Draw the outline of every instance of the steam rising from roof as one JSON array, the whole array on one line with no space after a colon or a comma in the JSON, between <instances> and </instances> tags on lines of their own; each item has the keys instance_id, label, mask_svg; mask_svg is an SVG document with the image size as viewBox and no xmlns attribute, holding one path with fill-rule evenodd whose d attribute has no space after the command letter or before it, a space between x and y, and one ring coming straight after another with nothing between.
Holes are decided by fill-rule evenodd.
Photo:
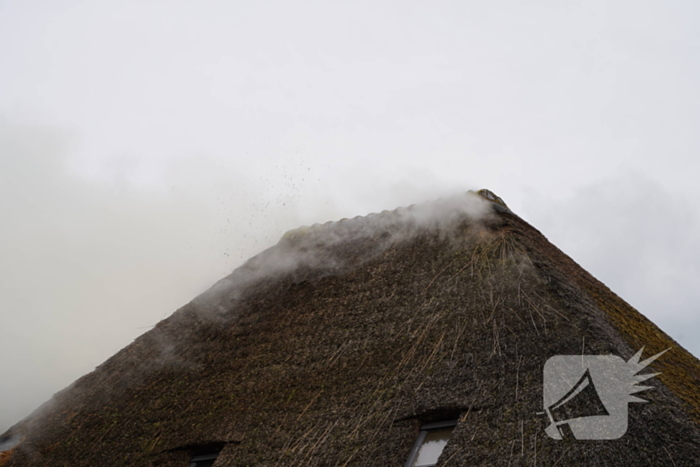
<instances>
[{"instance_id":1,"label":"steam rising from roof","mask_svg":"<svg viewBox=\"0 0 700 467\"><path fill-rule=\"evenodd\" d=\"M239 299L244 290L250 284L304 267L314 269L338 269L350 266L348 258L334 251L341 245L350 245L357 241L371 239L372 247L363 249L361 257L366 260L375 256L394 244L427 230L439 232L441 236L451 236L457 223L467 221L476 225L492 215L494 209L507 209L505 202L486 189L478 192L470 191L461 194L424 203L337 221L303 227L286 232L278 244L253 257L227 277L216 283L213 287L193 301L199 311L208 314L213 311L220 315L230 310L231 303Z\"/></svg>"},{"instance_id":2,"label":"steam rising from roof","mask_svg":"<svg viewBox=\"0 0 700 467\"><path fill-rule=\"evenodd\" d=\"M378 214L374 213L364 216L357 216L352 219L342 219L336 222L330 222L292 230L285 233L284 238L294 237L308 233L312 231L316 232L333 229L343 231L342 227L357 225L355 230L345 230L345 233L352 232L351 236L364 234L368 236L375 235L377 231L392 227L397 228L403 227L416 228L445 229L466 217L473 221L481 220L490 213L492 204L486 201L498 202L504 206L503 201L488 190L480 190L479 192L469 191L465 193L420 204L397 208L392 211L384 211Z\"/></svg>"},{"instance_id":3,"label":"steam rising from roof","mask_svg":"<svg viewBox=\"0 0 700 467\"><path fill-rule=\"evenodd\" d=\"M0 452L4 451L8 451L16 446L20 441L20 436L9 435L11 436L0 436Z\"/></svg>"}]
</instances>

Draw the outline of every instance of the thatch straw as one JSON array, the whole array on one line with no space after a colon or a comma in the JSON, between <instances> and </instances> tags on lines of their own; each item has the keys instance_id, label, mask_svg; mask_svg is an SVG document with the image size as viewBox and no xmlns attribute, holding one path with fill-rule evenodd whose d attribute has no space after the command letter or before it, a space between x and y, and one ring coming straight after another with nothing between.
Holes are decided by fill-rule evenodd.
<instances>
[{"instance_id":1,"label":"thatch straw","mask_svg":"<svg viewBox=\"0 0 700 467\"><path fill-rule=\"evenodd\" d=\"M196 447L218 442L225 446L215 466L383 466L404 464L422 423L459 417L460 421L442 455L439 466L488 465L692 465L700 456L700 362L550 243L539 232L498 203L498 209L474 219L465 211L447 223L415 221L407 214L386 213L290 233L273 249L266 251L55 397L51 404L10 430L24 437L5 465L137 466L185 466ZM574 443L549 439L544 431L547 420L537 413L542 411L542 367L551 355L613 354L628 358L644 345L650 354L672 347L653 367L664 374L647 382L657 390L644 393L651 403L631 405L628 434L618 440Z\"/></svg>"}]
</instances>

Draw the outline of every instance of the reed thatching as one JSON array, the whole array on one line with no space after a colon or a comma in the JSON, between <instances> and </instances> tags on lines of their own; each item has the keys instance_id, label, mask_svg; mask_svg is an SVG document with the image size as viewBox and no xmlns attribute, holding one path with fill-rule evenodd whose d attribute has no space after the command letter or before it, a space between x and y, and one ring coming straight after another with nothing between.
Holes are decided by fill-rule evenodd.
<instances>
[{"instance_id":1,"label":"reed thatching","mask_svg":"<svg viewBox=\"0 0 700 467\"><path fill-rule=\"evenodd\" d=\"M187 466L194 449L216 443L223 448L215 466L402 466L423 423L458 416L460 421L440 459L439 466L697 465L700 454L700 362L496 199L469 194L461 199L409 208L289 232L275 247L263 252L65 390L3 436L21 441L0 458L1 466ZM544 434L549 421L542 414L542 366L552 355L613 354L627 359L645 345L645 356L672 348L651 366L663 374L644 383L655 388L643 394L649 403L631 405L628 431L620 440L559 442Z\"/></svg>"}]
</instances>

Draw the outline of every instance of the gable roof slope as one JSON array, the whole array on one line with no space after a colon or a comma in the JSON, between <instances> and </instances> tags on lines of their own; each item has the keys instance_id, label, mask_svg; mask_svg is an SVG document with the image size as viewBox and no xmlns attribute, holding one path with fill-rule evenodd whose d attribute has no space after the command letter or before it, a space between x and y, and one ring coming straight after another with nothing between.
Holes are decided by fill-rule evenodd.
<instances>
[{"instance_id":1,"label":"gable roof slope","mask_svg":"<svg viewBox=\"0 0 700 467\"><path fill-rule=\"evenodd\" d=\"M65 390L5 434L0 443L18 439L19 444L0 457L0 466L186 466L199 449L215 446L222 450L215 467L259 465L299 466L404 465L422 424L452 418L460 419L437 465L692 465L700 456L700 361L548 241L489 191L482 192L288 232L277 245L259 254ZM649 367L662 374L643 383L655 389L642 394L648 404L630 404L628 431L620 439L602 441L554 440L544 433L549 421L543 413L543 366L555 355L617 355L628 361L642 346L646 357L671 348Z\"/></svg>"}]
</instances>

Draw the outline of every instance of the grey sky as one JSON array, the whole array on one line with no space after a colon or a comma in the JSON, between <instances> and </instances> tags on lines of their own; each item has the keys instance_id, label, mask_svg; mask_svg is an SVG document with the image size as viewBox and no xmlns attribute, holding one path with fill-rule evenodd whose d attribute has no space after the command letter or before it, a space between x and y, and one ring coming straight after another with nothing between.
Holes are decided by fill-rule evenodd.
<instances>
[{"instance_id":1,"label":"grey sky","mask_svg":"<svg viewBox=\"0 0 700 467\"><path fill-rule=\"evenodd\" d=\"M488 187L571 256L694 353L700 356L700 244L700 189L696 180L700 163L700 35L697 2L617 1L613 2L509 1L396 2L66 1L0 0L0 374L0 432L78 377L87 372L252 255L275 243L285 231L298 226L389 209L474 188Z\"/></svg>"}]
</instances>

